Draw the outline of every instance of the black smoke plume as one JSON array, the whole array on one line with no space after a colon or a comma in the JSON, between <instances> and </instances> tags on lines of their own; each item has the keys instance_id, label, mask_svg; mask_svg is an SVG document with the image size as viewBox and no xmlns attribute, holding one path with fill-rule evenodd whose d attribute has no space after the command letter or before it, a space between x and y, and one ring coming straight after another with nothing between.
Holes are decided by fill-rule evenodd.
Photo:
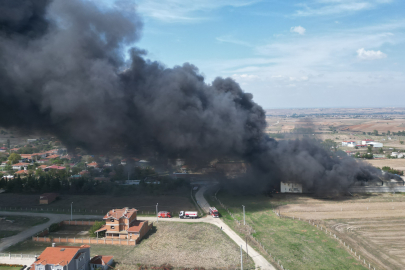
<instances>
[{"instance_id":1,"label":"black smoke plume","mask_svg":"<svg viewBox=\"0 0 405 270\"><path fill-rule=\"evenodd\" d=\"M124 51L140 38L142 23L138 16L118 8L102 8L87 0L1 0L0 7L0 125L30 131L34 130L57 136L70 149L81 147L93 152L101 152L119 148L136 153L151 149L166 157L183 157L194 160L207 160L220 157L241 158L248 160L252 165L252 178L258 190L264 190L268 184L286 180L298 181L319 192L332 189L345 189L360 176L367 175L368 179L377 172L352 159L339 159L308 140L277 142L264 136L265 120L264 110L254 102L251 94L243 92L239 85L231 79L216 78L211 84L207 84L197 68L188 63L170 69L160 63L147 60L144 51L134 47L129 50L129 60Z\"/></svg>"}]
</instances>

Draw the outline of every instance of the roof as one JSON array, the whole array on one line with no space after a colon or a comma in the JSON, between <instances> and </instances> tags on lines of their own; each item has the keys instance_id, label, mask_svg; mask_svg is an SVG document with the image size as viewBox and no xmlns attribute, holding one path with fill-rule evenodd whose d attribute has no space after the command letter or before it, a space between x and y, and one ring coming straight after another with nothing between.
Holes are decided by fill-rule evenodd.
<instances>
[{"instance_id":1,"label":"roof","mask_svg":"<svg viewBox=\"0 0 405 270\"><path fill-rule=\"evenodd\" d=\"M49 159L52 159L60 157L60 155L53 154L55 155L51 155L45 158Z\"/></svg>"},{"instance_id":2,"label":"roof","mask_svg":"<svg viewBox=\"0 0 405 270\"><path fill-rule=\"evenodd\" d=\"M138 211L139 210L132 208L133 209L123 208L121 209L113 209L108 212L103 218L104 219L115 218L113 219L127 218L129 219L132 215Z\"/></svg>"},{"instance_id":3,"label":"roof","mask_svg":"<svg viewBox=\"0 0 405 270\"><path fill-rule=\"evenodd\" d=\"M66 167L54 165L50 166L45 168L50 169L54 169L61 170L66 169Z\"/></svg>"},{"instance_id":4,"label":"roof","mask_svg":"<svg viewBox=\"0 0 405 270\"><path fill-rule=\"evenodd\" d=\"M40 195L40 199L46 199L44 198L50 199L54 199L60 195L57 193L45 193Z\"/></svg>"},{"instance_id":5,"label":"roof","mask_svg":"<svg viewBox=\"0 0 405 270\"><path fill-rule=\"evenodd\" d=\"M85 248L90 248L87 246L80 247L68 246L59 246L57 247L48 247L45 249L34 263L35 264L42 264L44 265L49 264L65 266L66 265L74 258L80 249Z\"/></svg>"},{"instance_id":6,"label":"roof","mask_svg":"<svg viewBox=\"0 0 405 270\"><path fill-rule=\"evenodd\" d=\"M130 233L131 232L133 232L138 233L142 227L145 222L146 221L142 221L136 220L138 221L134 221L130 227L129 227L127 231Z\"/></svg>"},{"instance_id":7,"label":"roof","mask_svg":"<svg viewBox=\"0 0 405 270\"><path fill-rule=\"evenodd\" d=\"M94 167L98 166L97 162L94 162L87 164L87 166Z\"/></svg>"},{"instance_id":8,"label":"roof","mask_svg":"<svg viewBox=\"0 0 405 270\"><path fill-rule=\"evenodd\" d=\"M105 256L101 255L97 255L91 259L90 262L91 264L104 265L108 264L109 261L113 259L113 256Z\"/></svg>"},{"instance_id":9,"label":"roof","mask_svg":"<svg viewBox=\"0 0 405 270\"><path fill-rule=\"evenodd\" d=\"M29 163L17 163L15 164L11 165L13 166L27 166L31 164Z\"/></svg>"},{"instance_id":10,"label":"roof","mask_svg":"<svg viewBox=\"0 0 405 270\"><path fill-rule=\"evenodd\" d=\"M14 173L16 174L28 174L28 171L24 170L20 170L16 172Z\"/></svg>"},{"instance_id":11,"label":"roof","mask_svg":"<svg viewBox=\"0 0 405 270\"><path fill-rule=\"evenodd\" d=\"M107 226L105 225L104 224L101 228L95 231L96 232L106 231L107 230Z\"/></svg>"},{"instance_id":12,"label":"roof","mask_svg":"<svg viewBox=\"0 0 405 270\"><path fill-rule=\"evenodd\" d=\"M41 165L36 168L46 169L45 168L49 166L47 165Z\"/></svg>"},{"instance_id":13,"label":"roof","mask_svg":"<svg viewBox=\"0 0 405 270\"><path fill-rule=\"evenodd\" d=\"M375 141L372 139L364 139L361 141Z\"/></svg>"}]
</instances>

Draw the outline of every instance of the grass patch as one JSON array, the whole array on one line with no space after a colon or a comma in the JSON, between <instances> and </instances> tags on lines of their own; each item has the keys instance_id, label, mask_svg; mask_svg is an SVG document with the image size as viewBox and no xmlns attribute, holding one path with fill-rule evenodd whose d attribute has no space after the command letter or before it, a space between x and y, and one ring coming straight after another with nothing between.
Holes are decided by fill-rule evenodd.
<instances>
[{"instance_id":1,"label":"grass patch","mask_svg":"<svg viewBox=\"0 0 405 270\"><path fill-rule=\"evenodd\" d=\"M9 266L0 266L0 270L18 270L22 267Z\"/></svg>"},{"instance_id":2,"label":"grass patch","mask_svg":"<svg viewBox=\"0 0 405 270\"><path fill-rule=\"evenodd\" d=\"M238 220L243 220L242 213L242 205L246 205L246 221L256 232L252 235L258 239L271 254L281 261L285 269L348 269L353 270L362 269L366 269L357 261L337 242L305 222L296 220L278 218L272 211L274 205L271 197L259 196L233 196L224 192L218 192L217 196L228 208ZM238 226L232 219L226 211L220 207L219 203L213 202L212 198L208 198L220 211L224 221L236 231L242 234ZM270 261L272 261L267 254L261 253ZM279 205L279 201L275 202Z\"/></svg>"}]
</instances>

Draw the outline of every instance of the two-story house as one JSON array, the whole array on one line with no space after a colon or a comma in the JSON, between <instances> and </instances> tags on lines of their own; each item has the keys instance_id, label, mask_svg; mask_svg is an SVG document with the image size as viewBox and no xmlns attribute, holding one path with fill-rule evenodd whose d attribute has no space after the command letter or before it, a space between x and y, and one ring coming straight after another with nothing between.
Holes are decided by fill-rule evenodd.
<instances>
[{"instance_id":1,"label":"two-story house","mask_svg":"<svg viewBox=\"0 0 405 270\"><path fill-rule=\"evenodd\" d=\"M149 230L148 221L143 221L137 220L137 210L133 208L132 209L126 208L119 209L113 209L108 212L103 218L107 223L100 229L96 232L105 232L105 238L116 238L134 240L138 239L138 237L142 237Z\"/></svg>"}]
</instances>

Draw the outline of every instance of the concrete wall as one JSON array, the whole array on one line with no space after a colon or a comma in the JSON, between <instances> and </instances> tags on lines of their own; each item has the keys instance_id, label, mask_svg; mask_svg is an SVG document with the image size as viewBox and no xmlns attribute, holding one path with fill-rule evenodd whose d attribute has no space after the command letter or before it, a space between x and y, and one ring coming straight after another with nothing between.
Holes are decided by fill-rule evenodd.
<instances>
[{"instance_id":1,"label":"concrete wall","mask_svg":"<svg viewBox=\"0 0 405 270\"><path fill-rule=\"evenodd\" d=\"M131 241L128 239L124 240L116 238L117 239L105 238L101 239L93 238L60 238L38 237L32 237L33 242L34 241L40 242L55 243L67 243L88 244L95 244L116 245L124 245L135 246L138 241L139 237L138 235L135 235Z\"/></svg>"}]
</instances>

